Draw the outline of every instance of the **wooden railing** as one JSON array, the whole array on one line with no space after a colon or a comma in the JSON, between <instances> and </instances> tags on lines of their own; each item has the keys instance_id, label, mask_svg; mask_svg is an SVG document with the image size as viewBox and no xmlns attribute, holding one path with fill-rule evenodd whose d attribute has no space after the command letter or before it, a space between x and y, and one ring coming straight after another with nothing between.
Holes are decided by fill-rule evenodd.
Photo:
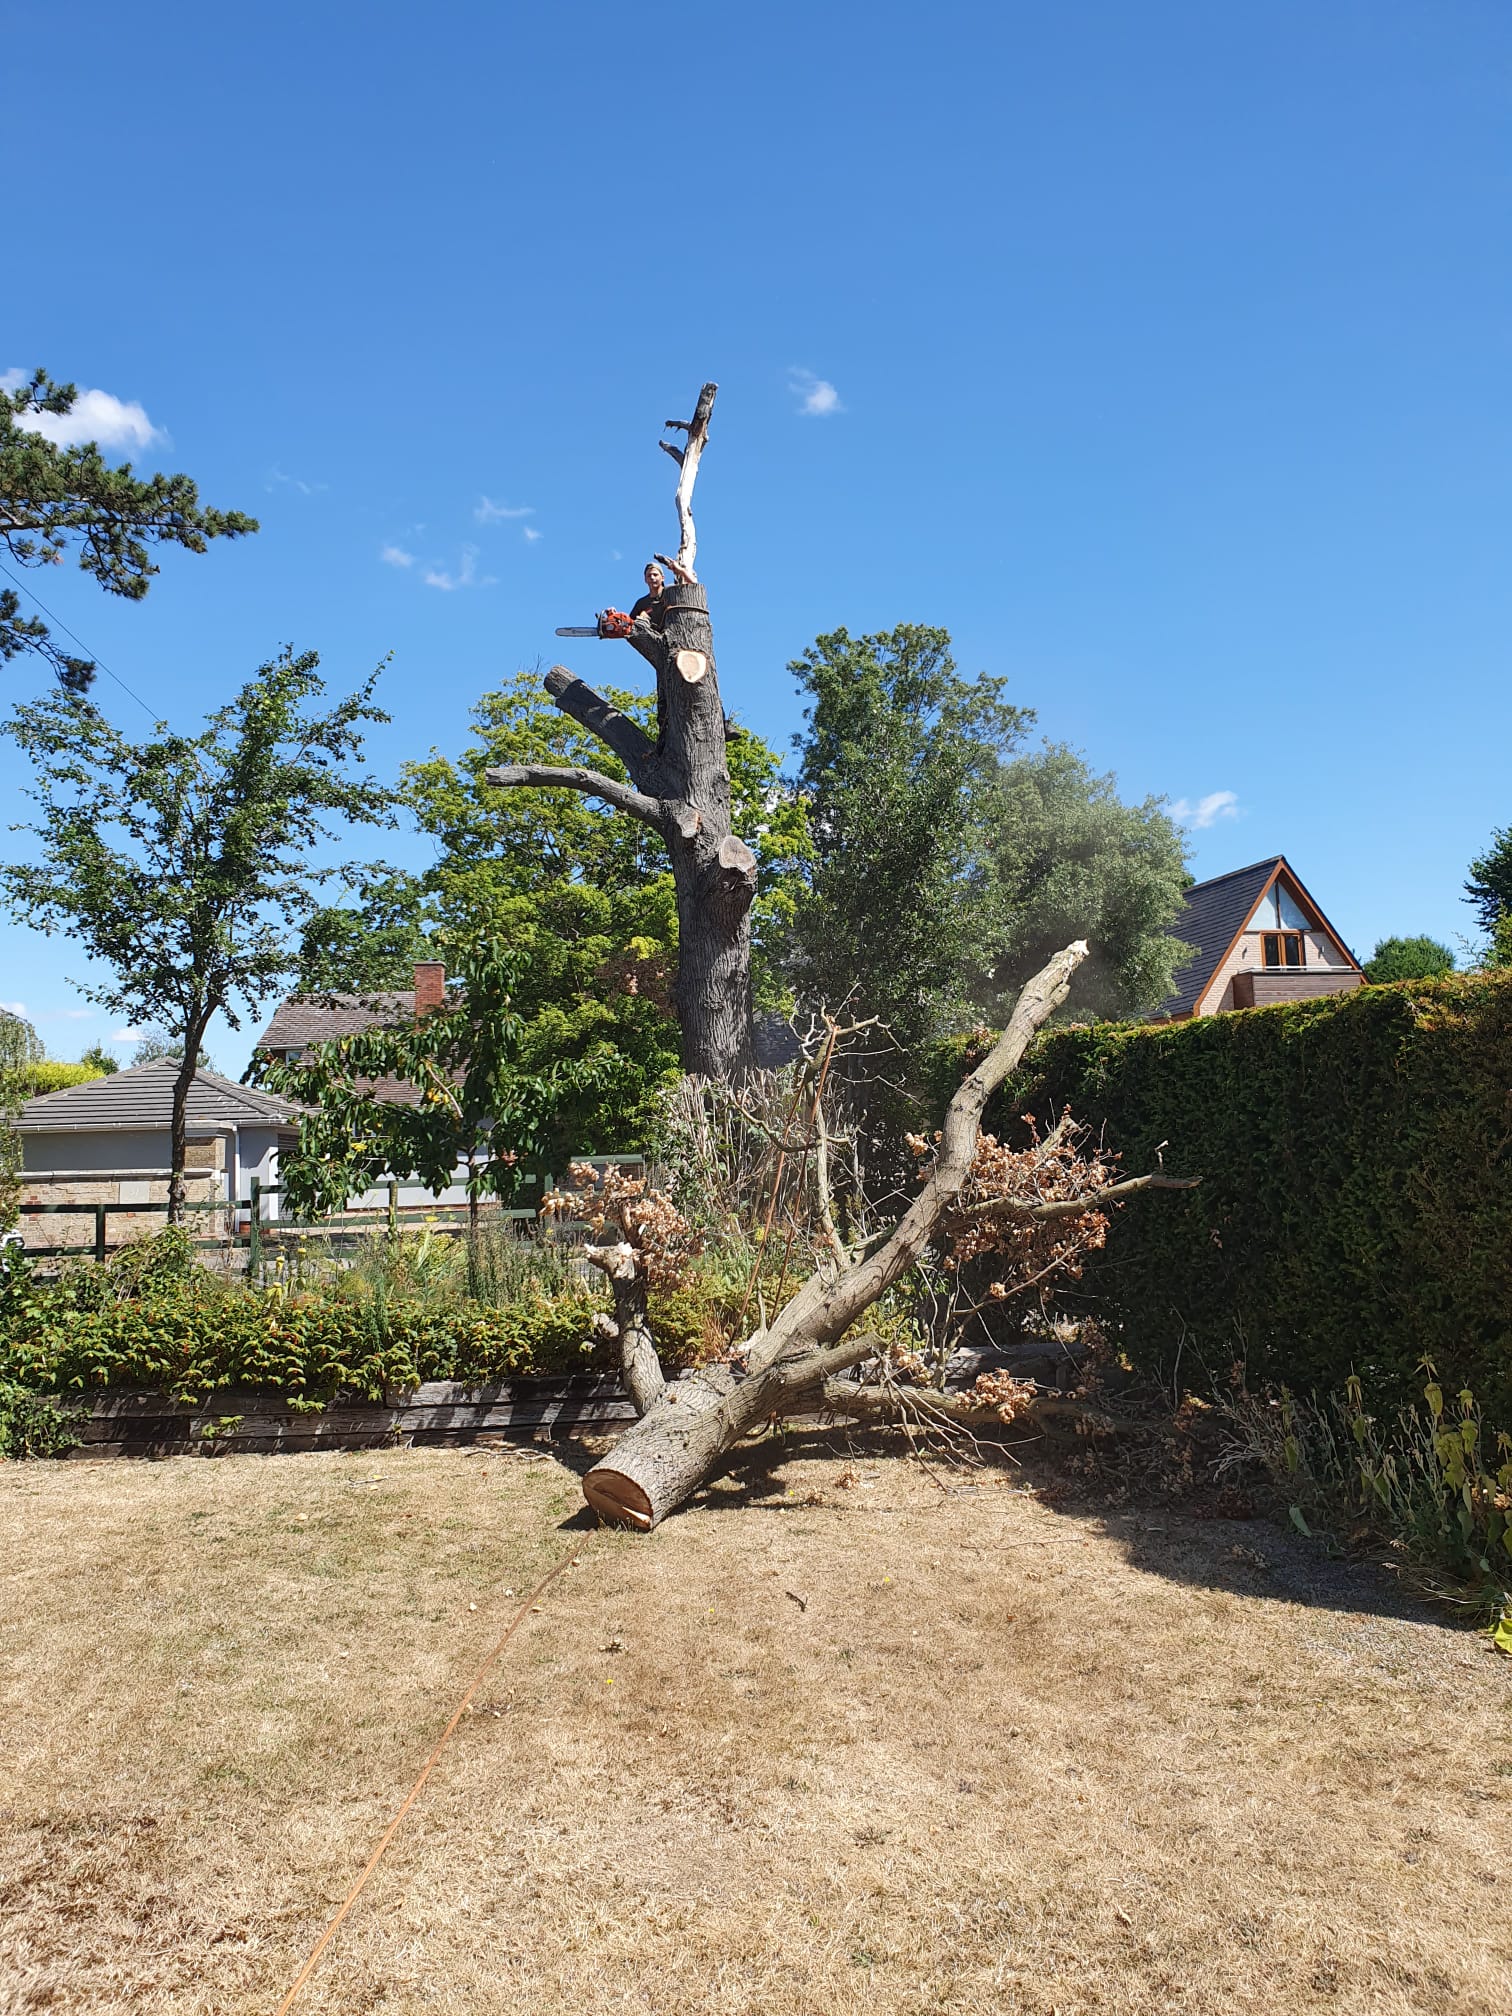
<instances>
[{"instance_id":1,"label":"wooden railing","mask_svg":"<svg viewBox=\"0 0 1512 2016\"><path fill-rule=\"evenodd\" d=\"M248 1197L185 1200L184 1213L216 1213L232 1221L226 1233L192 1240L198 1250L247 1251L249 1272L258 1270L266 1243L288 1234L317 1237L333 1243L381 1227L396 1235L405 1219L424 1215L425 1222L446 1233L461 1235L471 1221L472 1209L467 1202L443 1204L424 1185L392 1179L378 1186L387 1192L383 1206L350 1208L314 1222L266 1215L266 1204L282 1195L281 1186L250 1178ZM29 1258L80 1257L89 1254L100 1263L129 1240L110 1245L109 1219L144 1214L166 1215L166 1201L148 1202L23 1203L18 1207L21 1219L81 1215L93 1218L93 1242L43 1246L23 1241ZM527 1174L521 1188L537 1192L533 1205L504 1207L492 1200L480 1200L480 1216L488 1223L535 1221L541 1200L556 1184L550 1172ZM596 1168L645 1166L640 1154L574 1157ZM411 1206L400 1202L403 1192L417 1193L421 1201Z\"/></svg>"}]
</instances>

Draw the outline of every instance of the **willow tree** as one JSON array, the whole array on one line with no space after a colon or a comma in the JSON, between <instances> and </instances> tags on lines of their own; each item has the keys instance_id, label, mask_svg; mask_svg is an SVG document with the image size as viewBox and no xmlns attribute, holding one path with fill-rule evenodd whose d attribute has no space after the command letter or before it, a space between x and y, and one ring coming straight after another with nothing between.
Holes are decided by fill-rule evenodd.
<instances>
[{"instance_id":1,"label":"willow tree","mask_svg":"<svg viewBox=\"0 0 1512 2016\"><path fill-rule=\"evenodd\" d=\"M696 573L697 540L691 502L718 387L704 384L691 420L665 423L685 440L658 444L680 465L675 497L680 542L675 557L655 556L672 576L654 612L600 621L599 635L624 637L657 674L657 733L654 739L566 666L552 666L543 683L559 709L589 731L623 768L624 779L590 768L521 763L490 767L484 776L497 787L566 789L589 795L655 831L668 852L675 886L679 936L675 1002L684 1072L718 1080L740 1079L752 1066L751 910L757 887L757 855L732 829L732 792L726 753L727 723L720 696L707 594Z\"/></svg>"}]
</instances>

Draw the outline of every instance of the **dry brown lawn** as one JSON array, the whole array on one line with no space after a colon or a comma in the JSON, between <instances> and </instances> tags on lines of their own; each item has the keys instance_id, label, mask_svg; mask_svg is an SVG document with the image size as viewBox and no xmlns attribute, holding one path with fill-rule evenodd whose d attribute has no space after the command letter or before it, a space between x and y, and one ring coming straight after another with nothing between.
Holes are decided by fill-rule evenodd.
<instances>
[{"instance_id":1,"label":"dry brown lawn","mask_svg":"<svg viewBox=\"0 0 1512 2016\"><path fill-rule=\"evenodd\" d=\"M777 1443L650 1539L599 1532L517 1637L298 2006L299 2010L786 2016L834 2012L1504 2012L1512 2005L1512 1666L1354 1570L1329 1569L1272 1527L1055 1511L1006 1475L948 1495L903 1459L830 1457ZM578 1483L557 1461L472 1451L0 1468L5 1781L0 1793L0 2011L272 2012L521 1592L573 1539Z\"/></svg>"}]
</instances>

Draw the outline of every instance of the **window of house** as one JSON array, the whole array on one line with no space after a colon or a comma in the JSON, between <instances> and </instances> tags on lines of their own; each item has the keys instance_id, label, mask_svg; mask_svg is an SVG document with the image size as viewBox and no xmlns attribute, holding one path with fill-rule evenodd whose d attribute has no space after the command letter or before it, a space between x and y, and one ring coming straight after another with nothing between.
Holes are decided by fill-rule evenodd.
<instances>
[{"instance_id":1,"label":"window of house","mask_svg":"<svg viewBox=\"0 0 1512 2016\"><path fill-rule=\"evenodd\" d=\"M1312 922L1278 880L1264 896L1251 919L1248 928L1253 931L1289 931L1300 932L1312 927Z\"/></svg>"},{"instance_id":2,"label":"window of house","mask_svg":"<svg viewBox=\"0 0 1512 2016\"><path fill-rule=\"evenodd\" d=\"M1301 968L1306 966L1305 939L1300 931L1272 931L1262 933L1262 963L1266 969Z\"/></svg>"}]
</instances>

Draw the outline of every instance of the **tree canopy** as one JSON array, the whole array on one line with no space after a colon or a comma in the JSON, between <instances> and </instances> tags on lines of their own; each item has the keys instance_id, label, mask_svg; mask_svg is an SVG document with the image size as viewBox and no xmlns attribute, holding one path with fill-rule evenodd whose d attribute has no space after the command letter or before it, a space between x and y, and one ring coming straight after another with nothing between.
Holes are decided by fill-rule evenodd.
<instances>
[{"instance_id":1,"label":"tree canopy","mask_svg":"<svg viewBox=\"0 0 1512 2016\"><path fill-rule=\"evenodd\" d=\"M1181 834L1154 799L1125 805L1112 777L1096 775L1074 751L1061 747L1024 748L1035 715L1008 700L1003 678L959 674L944 629L905 624L888 633L852 638L844 629L823 636L789 667L809 699L806 730L797 740L800 790L808 797L814 842L792 930L789 971L800 993L837 1002L850 996L863 1013L880 1015L905 1049L983 1019L1000 1021L1016 990L1068 936L1088 936L1096 958L1087 975L1086 1006L1109 1016L1139 1012L1161 1000L1184 951L1167 933L1186 882Z\"/></svg>"},{"instance_id":2,"label":"tree canopy","mask_svg":"<svg viewBox=\"0 0 1512 2016\"><path fill-rule=\"evenodd\" d=\"M0 1009L0 1234L15 1224L20 1193L21 1144L13 1123L32 1092L35 1066L45 1057L45 1047L28 1020L8 1010Z\"/></svg>"},{"instance_id":3,"label":"tree canopy","mask_svg":"<svg viewBox=\"0 0 1512 2016\"><path fill-rule=\"evenodd\" d=\"M675 891L665 849L646 827L576 793L530 789L501 792L483 781L489 766L527 762L595 766L611 775L623 774L598 743L543 695L534 674L522 673L482 698L473 714L474 739L455 760L439 753L405 766L398 796L437 851L432 867L412 876L379 869L358 880L355 901L314 914L305 935L298 978L303 991L352 990L408 985L413 959L439 956L454 968L482 938L499 938L524 956L510 996L520 1023L518 1055L522 1069L544 1070L552 1058L583 1058L607 1049L620 1060L577 1105L561 1108L567 1149L620 1151L646 1142L657 1092L678 1073L678 1034L669 999L678 941ZM760 866L755 913L758 998L770 1007L781 998L775 950L793 910L793 863L807 845L802 809L779 784L777 755L754 735L740 734L728 745L735 822L756 837ZM653 719L653 703L610 687L606 698L642 725Z\"/></svg>"},{"instance_id":4,"label":"tree canopy","mask_svg":"<svg viewBox=\"0 0 1512 2016\"><path fill-rule=\"evenodd\" d=\"M1453 971L1455 963L1453 951L1429 935L1391 937L1378 941L1370 958L1365 962L1363 969L1368 982L1379 984L1436 977Z\"/></svg>"},{"instance_id":5,"label":"tree canopy","mask_svg":"<svg viewBox=\"0 0 1512 2016\"><path fill-rule=\"evenodd\" d=\"M78 396L75 385L55 383L40 369L20 386L0 392L0 544L14 563L26 569L60 564L70 546L78 546L78 565L108 593L139 601L158 570L151 549L171 545L202 554L211 538L234 538L259 530L256 518L201 506L195 482L183 474L137 477L130 463L109 465L94 442L61 446L36 429L40 418L68 416ZM94 679L94 663L63 651L41 618L24 614L15 588L0 586L0 661L30 649L45 658L66 688L83 693Z\"/></svg>"},{"instance_id":6,"label":"tree canopy","mask_svg":"<svg viewBox=\"0 0 1512 2016\"><path fill-rule=\"evenodd\" d=\"M175 733L164 724L145 742L133 743L87 701L63 689L17 708L4 730L32 760L34 776L36 859L0 865L0 897L17 920L49 933L63 930L109 977L75 982L85 997L136 1023L161 1028L192 1061L216 1012L239 1028L241 1003L256 1008L292 968L295 935L314 906L314 888L337 868L315 865L310 851L349 823L389 823L392 794L358 775L363 725L388 719L372 702L376 673L351 695L322 713L311 708L323 691L316 654L287 652L259 669L197 736ZM174 1097L172 1208L182 1199L184 1103L195 1065L182 1063Z\"/></svg>"},{"instance_id":7,"label":"tree canopy","mask_svg":"<svg viewBox=\"0 0 1512 2016\"><path fill-rule=\"evenodd\" d=\"M512 1201L527 1170L556 1145L566 1112L617 1066L607 1045L578 1058L555 1057L533 1068L522 1060L526 1027L513 999L529 956L494 939L476 941L464 957L458 986L443 1005L414 1020L311 1046L298 1061L268 1060L259 1067L261 1082L312 1109L302 1119L297 1150L280 1158L280 1183L285 1204L298 1215L320 1215L338 1209L385 1173L416 1176L438 1195L454 1181L459 1165L466 1164L469 1199Z\"/></svg>"},{"instance_id":8,"label":"tree canopy","mask_svg":"<svg viewBox=\"0 0 1512 2016\"><path fill-rule=\"evenodd\" d=\"M1494 831L1486 850L1471 862L1469 876L1465 885L1466 900L1471 904L1482 930L1493 935L1500 920L1512 915L1512 826Z\"/></svg>"}]
</instances>

